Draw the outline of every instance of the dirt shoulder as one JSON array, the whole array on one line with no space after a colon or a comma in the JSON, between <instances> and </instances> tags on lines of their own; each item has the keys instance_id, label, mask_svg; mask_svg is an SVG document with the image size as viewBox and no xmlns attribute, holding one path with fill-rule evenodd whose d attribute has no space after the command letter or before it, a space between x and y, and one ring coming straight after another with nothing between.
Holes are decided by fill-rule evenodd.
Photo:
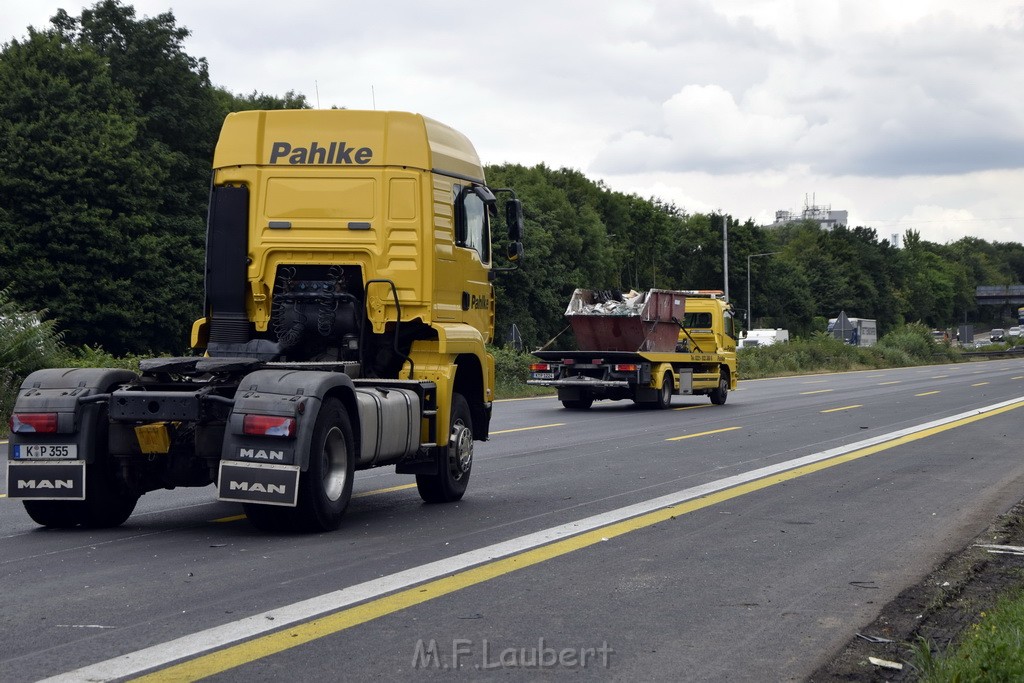
<instances>
[{"instance_id":1,"label":"dirt shoulder","mask_svg":"<svg viewBox=\"0 0 1024 683\"><path fill-rule=\"evenodd\" d=\"M854 637L834 659L814 673L809 679L816 682L837 681L871 682L880 681L914 681L918 674L910 664L914 661L913 650L921 636L930 641L933 651L944 651L958 640L967 627L978 621L980 613L991 608L1001 594L1010 589L1024 587L1024 556L1004 553L994 553L978 544L1024 546L1024 500L992 523L989 528L966 547L950 557L918 584L907 589L885 607L874 622L860 629L859 633L870 638L883 638L892 642L872 642L860 637ZM869 662L869 656L902 664L902 671L884 668Z\"/></svg>"}]
</instances>

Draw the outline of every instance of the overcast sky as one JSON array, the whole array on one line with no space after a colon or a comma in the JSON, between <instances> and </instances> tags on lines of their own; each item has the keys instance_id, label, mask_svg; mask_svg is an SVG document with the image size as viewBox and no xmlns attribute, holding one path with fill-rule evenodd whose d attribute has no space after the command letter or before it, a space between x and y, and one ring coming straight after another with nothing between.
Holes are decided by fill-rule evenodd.
<instances>
[{"instance_id":1,"label":"overcast sky","mask_svg":"<svg viewBox=\"0 0 1024 683\"><path fill-rule=\"evenodd\" d=\"M236 93L298 91L315 105L416 111L451 125L471 137L485 163L512 162L574 168L616 190L664 199L691 212L724 211L741 220L771 223L777 210L801 211L807 202L848 211L850 224L874 227L882 238L914 228L927 240L943 243L971 235L994 241L1024 242L1024 0L686 0L459 2L419 0L245 2L234 0L138 0L130 3L141 17L172 11L179 25L192 30L186 51L208 60L212 82ZM42 29L58 7L76 16L90 3L49 0L4 0L0 6L0 41L25 36L29 25Z\"/></svg>"}]
</instances>

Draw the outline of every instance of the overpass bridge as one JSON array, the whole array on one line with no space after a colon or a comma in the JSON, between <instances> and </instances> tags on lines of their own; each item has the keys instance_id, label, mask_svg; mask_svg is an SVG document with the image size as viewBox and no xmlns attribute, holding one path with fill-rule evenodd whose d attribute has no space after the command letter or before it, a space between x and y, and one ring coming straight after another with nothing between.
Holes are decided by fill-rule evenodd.
<instances>
[{"instance_id":1,"label":"overpass bridge","mask_svg":"<svg viewBox=\"0 0 1024 683\"><path fill-rule=\"evenodd\" d=\"M1011 285L1007 286L976 286L976 303L980 305L1024 305L1024 285Z\"/></svg>"}]
</instances>

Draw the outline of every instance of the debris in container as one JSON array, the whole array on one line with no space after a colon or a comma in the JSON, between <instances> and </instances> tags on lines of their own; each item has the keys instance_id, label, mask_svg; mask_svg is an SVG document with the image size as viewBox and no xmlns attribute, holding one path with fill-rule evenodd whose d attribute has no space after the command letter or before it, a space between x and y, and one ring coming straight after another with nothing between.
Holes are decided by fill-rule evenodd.
<instances>
[{"instance_id":1,"label":"debris in container","mask_svg":"<svg viewBox=\"0 0 1024 683\"><path fill-rule=\"evenodd\" d=\"M572 314L579 315L610 315L633 316L638 315L646 299L646 292L642 293L632 290L625 294L617 290L597 290L592 292L592 302L588 303L582 298L574 300L570 309Z\"/></svg>"}]
</instances>

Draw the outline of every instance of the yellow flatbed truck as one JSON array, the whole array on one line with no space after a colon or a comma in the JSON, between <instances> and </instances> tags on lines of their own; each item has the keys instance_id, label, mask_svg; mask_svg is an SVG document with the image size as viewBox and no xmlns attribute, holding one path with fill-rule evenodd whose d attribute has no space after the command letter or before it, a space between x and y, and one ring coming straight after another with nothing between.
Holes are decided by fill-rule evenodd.
<instances>
[{"instance_id":1,"label":"yellow flatbed truck","mask_svg":"<svg viewBox=\"0 0 1024 683\"><path fill-rule=\"evenodd\" d=\"M350 498L355 470L388 465L416 477L419 494L428 503L461 499L471 475L474 442L488 438L494 387L494 361L484 345L493 338L495 303L491 277L495 271L491 235L502 193L509 238L507 257L516 262L522 254L522 207L512 191L488 188L477 152L465 135L417 113L335 110L286 110L237 112L226 117L215 152L207 232L204 315L192 325L193 357L142 359L139 373L121 369L48 369L31 374L22 384L11 419L8 498L21 502L34 521L48 527L110 527L126 521L142 494L155 489L217 484L219 500L241 502L250 521L261 529L332 530L339 525Z\"/></svg>"},{"instance_id":2,"label":"yellow flatbed truck","mask_svg":"<svg viewBox=\"0 0 1024 683\"><path fill-rule=\"evenodd\" d=\"M738 378L736 359L736 334L732 307L717 292L652 290L627 300L615 293L576 289L566 311L579 348L567 351L537 351L533 354L542 361L531 364L529 385L555 387L559 398L566 409L587 410L597 400L631 400L638 404L664 409L671 404L673 395L708 395L713 404L725 404L729 390L735 389Z\"/></svg>"}]
</instances>

